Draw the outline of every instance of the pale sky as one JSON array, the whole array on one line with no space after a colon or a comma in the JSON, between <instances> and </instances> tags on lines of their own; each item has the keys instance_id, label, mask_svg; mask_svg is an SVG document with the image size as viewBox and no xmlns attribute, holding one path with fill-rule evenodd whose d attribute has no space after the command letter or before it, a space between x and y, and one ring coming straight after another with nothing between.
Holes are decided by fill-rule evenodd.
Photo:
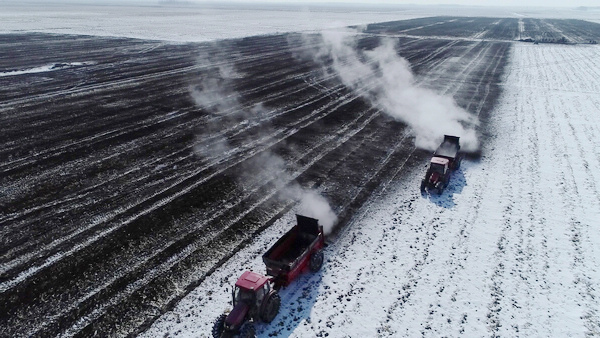
<instances>
[{"instance_id":1,"label":"pale sky","mask_svg":"<svg viewBox=\"0 0 600 338\"><path fill-rule=\"evenodd\" d=\"M231 4L233 3L256 4L266 4L264 3L299 5L314 4L354 4L375 5L379 4L394 5L454 5L496 7L501 6L512 7L516 6L523 7L579 7L583 6L600 8L600 0L375 0L371 1L363 0L29 0L24 3L96 3L94 4L107 3L115 4L122 3L133 3L153 5L153 4L173 2L192 3ZM1 3L21 2L17 0L0 0Z\"/></svg>"},{"instance_id":2,"label":"pale sky","mask_svg":"<svg viewBox=\"0 0 600 338\"><path fill-rule=\"evenodd\" d=\"M429 5L447 5L452 4L457 5L480 6L518 6L563 7L577 7L582 6L595 7L600 7L600 0L377 0L373 1L357 0L306 0L300 1L294 0L290 1L286 0L263 0L259 1L251 0L229 0L225 1L207 1L212 3L227 2L235 2L254 3L258 2L281 3L319 3L323 4L332 3L372 4L393 4L404 5L408 4ZM197 0L196 2L203 2Z\"/></svg>"},{"instance_id":3,"label":"pale sky","mask_svg":"<svg viewBox=\"0 0 600 338\"><path fill-rule=\"evenodd\" d=\"M171 2L176 3L195 3L200 4L204 3L219 4L233 4L237 3L244 4L287 4L296 6L300 5L315 4L315 5L342 4L364 5L371 6L380 4L391 5L454 5L471 6L494 7L568 7L572 8L579 7L595 7L593 11L600 10L600 0L375 0L371 1L365 0L28 0L24 1L16 0L0 0L0 4L5 3L27 3L48 4L65 3L100 4L104 3L117 4L121 4L125 3L129 4L152 5Z\"/></svg>"}]
</instances>

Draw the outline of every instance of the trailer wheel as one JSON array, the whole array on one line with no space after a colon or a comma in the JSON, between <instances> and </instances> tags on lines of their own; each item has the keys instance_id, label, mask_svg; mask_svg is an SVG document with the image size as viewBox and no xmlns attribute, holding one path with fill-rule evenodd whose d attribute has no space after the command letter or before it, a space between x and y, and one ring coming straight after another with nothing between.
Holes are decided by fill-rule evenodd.
<instances>
[{"instance_id":1,"label":"trailer wheel","mask_svg":"<svg viewBox=\"0 0 600 338\"><path fill-rule=\"evenodd\" d=\"M311 272L315 272L319 271L323 263L323 254L322 250L318 250L314 252L313 252L310 258L309 267L309 268Z\"/></svg>"},{"instance_id":2,"label":"trailer wheel","mask_svg":"<svg viewBox=\"0 0 600 338\"><path fill-rule=\"evenodd\" d=\"M218 317L213 326L212 330L212 334L213 338L220 338L224 330L225 325L225 321L227 316L226 314L223 314Z\"/></svg>"},{"instance_id":3,"label":"trailer wheel","mask_svg":"<svg viewBox=\"0 0 600 338\"><path fill-rule=\"evenodd\" d=\"M423 178L421 181L420 189L421 193L424 193L425 192L426 182Z\"/></svg>"},{"instance_id":4,"label":"trailer wheel","mask_svg":"<svg viewBox=\"0 0 600 338\"><path fill-rule=\"evenodd\" d=\"M241 338L255 338L256 336L256 334L254 326L253 327L252 323L245 323L247 324L243 326L238 336Z\"/></svg>"},{"instance_id":5,"label":"trailer wheel","mask_svg":"<svg viewBox=\"0 0 600 338\"><path fill-rule=\"evenodd\" d=\"M272 292L268 297L262 307L260 316L263 322L270 323L276 316L278 314L281 302L280 295L276 292Z\"/></svg>"}]
</instances>

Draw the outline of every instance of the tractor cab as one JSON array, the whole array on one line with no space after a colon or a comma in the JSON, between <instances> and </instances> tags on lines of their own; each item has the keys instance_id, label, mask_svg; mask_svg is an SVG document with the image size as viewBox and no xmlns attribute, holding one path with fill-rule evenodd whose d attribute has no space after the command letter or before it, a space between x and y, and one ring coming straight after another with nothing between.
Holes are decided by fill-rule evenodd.
<instances>
[{"instance_id":1,"label":"tractor cab","mask_svg":"<svg viewBox=\"0 0 600 338\"><path fill-rule=\"evenodd\" d=\"M431 158L430 164L424 179L421 182L421 192L424 193L428 189L436 189L439 195L442 191L446 186L447 186L450 172L450 160L446 158L442 157L435 156Z\"/></svg>"},{"instance_id":2,"label":"tractor cab","mask_svg":"<svg viewBox=\"0 0 600 338\"><path fill-rule=\"evenodd\" d=\"M277 292L271 287L271 277L264 276L250 271L245 271L237 281L233 290L232 289L233 308L229 314L223 314L218 318L213 327L213 337L219 337L237 335L240 337L254 337L254 332L253 322L259 321L270 322L274 319L279 310L280 304L280 298Z\"/></svg>"},{"instance_id":3,"label":"tractor cab","mask_svg":"<svg viewBox=\"0 0 600 338\"><path fill-rule=\"evenodd\" d=\"M460 152L459 137L449 135L445 135L443 141L434 153L432 157L424 179L422 179L420 189L422 193L424 193L433 189L439 194L447 187L450 177L450 172L453 170L458 170L460 166L463 157Z\"/></svg>"},{"instance_id":4,"label":"tractor cab","mask_svg":"<svg viewBox=\"0 0 600 338\"><path fill-rule=\"evenodd\" d=\"M430 174L436 173L439 175L444 175L446 174L449 167L449 161L447 158L437 157L433 157L431 160L430 165L430 169L429 167Z\"/></svg>"},{"instance_id":5,"label":"tractor cab","mask_svg":"<svg viewBox=\"0 0 600 338\"><path fill-rule=\"evenodd\" d=\"M241 302L251 306L253 305L262 303L263 297L271 291L270 278L250 271L245 271L235 284L235 288L233 294L233 303L234 307Z\"/></svg>"}]
</instances>

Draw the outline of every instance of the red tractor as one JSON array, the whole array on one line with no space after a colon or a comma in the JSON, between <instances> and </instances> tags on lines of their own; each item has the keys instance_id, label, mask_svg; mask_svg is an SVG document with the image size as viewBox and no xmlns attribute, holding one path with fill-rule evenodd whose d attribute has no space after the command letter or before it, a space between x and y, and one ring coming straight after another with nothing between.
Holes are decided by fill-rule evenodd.
<instances>
[{"instance_id":1,"label":"red tractor","mask_svg":"<svg viewBox=\"0 0 600 338\"><path fill-rule=\"evenodd\" d=\"M323 227L318 224L318 219L297 215L297 224L280 238L263 256L268 276L263 275L249 271L244 272L236 283L233 293L233 309L230 313L219 316L213 327L212 333L215 338L239 336L240 337L254 337L255 331L252 323L258 321L269 323L277 316L281 302L280 297L276 290L283 286L287 286L306 269L316 273L321 268L324 259L322 250L325 244L324 240Z\"/></svg>"},{"instance_id":2,"label":"red tractor","mask_svg":"<svg viewBox=\"0 0 600 338\"><path fill-rule=\"evenodd\" d=\"M278 313L281 301L278 293L272 286L271 282L273 278L249 271L245 271L237 281L233 293L233 310L228 314L223 314L219 316L213 327L212 334L214 338L231 337L237 336L246 338L255 337L255 332L252 322L259 320L268 323L272 321Z\"/></svg>"},{"instance_id":3,"label":"red tractor","mask_svg":"<svg viewBox=\"0 0 600 338\"><path fill-rule=\"evenodd\" d=\"M434 190L439 194L441 194L448 184L450 179L450 174L452 170L456 170L460 167L463 155L459 152L460 150L459 137L453 136L445 135L444 140L434 153L424 179L421 182L420 190L423 193Z\"/></svg>"}]
</instances>

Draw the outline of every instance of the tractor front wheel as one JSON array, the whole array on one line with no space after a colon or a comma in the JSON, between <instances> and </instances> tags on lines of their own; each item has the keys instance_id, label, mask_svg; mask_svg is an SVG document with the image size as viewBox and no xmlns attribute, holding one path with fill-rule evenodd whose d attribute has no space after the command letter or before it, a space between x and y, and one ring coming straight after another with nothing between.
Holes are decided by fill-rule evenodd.
<instances>
[{"instance_id":1,"label":"tractor front wheel","mask_svg":"<svg viewBox=\"0 0 600 338\"><path fill-rule=\"evenodd\" d=\"M226 314L223 314L218 317L213 326L212 330L212 334L213 338L221 338L221 336L224 330L225 325L225 321L227 316Z\"/></svg>"},{"instance_id":2,"label":"tractor front wheel","mask_svg":"<svg viewBox=\"0 0 600 338\"><path fill-rule=\"evenodd\" d=\"M314 252L313 252L310 258L309 267L310 268L311 272L315 272L319 271L323 263L323 259L324 259L322 250L318 250Z\"/></svg>"}]
</instances>

